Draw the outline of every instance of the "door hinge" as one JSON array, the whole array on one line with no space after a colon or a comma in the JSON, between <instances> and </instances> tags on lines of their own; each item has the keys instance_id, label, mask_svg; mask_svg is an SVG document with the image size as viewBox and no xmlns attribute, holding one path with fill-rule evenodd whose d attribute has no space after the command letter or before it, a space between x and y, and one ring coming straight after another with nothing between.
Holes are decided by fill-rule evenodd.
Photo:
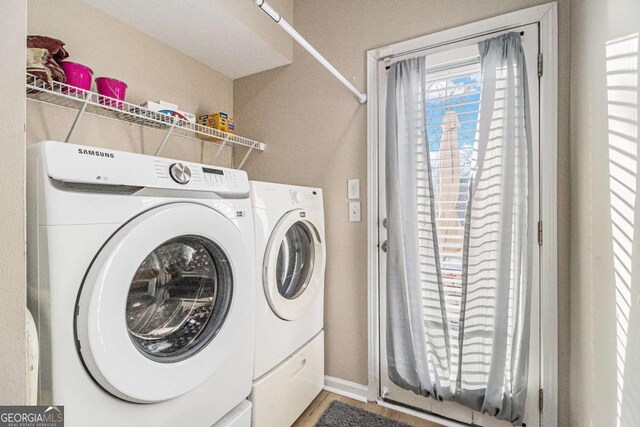
<instances>
[{"instance_id":1,"label":"door hinge","mask_svg":"<svg viewBox=\"0 0 640 427\"><path fill-rule=\"evenodd\" d=\"M544 393L542 388L540 388L539 391L539 412L541 413L543 412L544 400Z\"/></svg>"},{"instance_id":2,"label":"door hinge","mask_svg":"<svg viewBox=\"0 0 640 427\"><path fill-rule=\"evenodd\" d=\"M543 57L542 53L539 53L538 56L538 76L539 78L542 77L543 73Z\"/></svg>"},{"instance_id":3,"label":"door hinge","mask_svg":"<svg viewBox=\"0 0 640 427\"><path fill-rule=\"evenodd\" d=\"M538 221L538 244L541 246L543 242L543 225L542 221Z\"/></svg>"}]
</instances>

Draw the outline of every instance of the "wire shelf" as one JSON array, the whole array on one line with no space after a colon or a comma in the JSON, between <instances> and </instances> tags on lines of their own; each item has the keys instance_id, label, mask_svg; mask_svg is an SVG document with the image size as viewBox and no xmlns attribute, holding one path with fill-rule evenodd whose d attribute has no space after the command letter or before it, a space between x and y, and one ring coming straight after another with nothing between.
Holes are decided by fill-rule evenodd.
<instances>
[{"instance_id":1,"label":"wire shelf","mask_svg":"<svg viewBox=\"0 0 640 427\"><path fill-rule=\"evenodd\" d=\"M26 80L27 98L37 101L79 111L66 140L68 141L81 116L86 113L118 120L127 123L163 130L167 132L165 138L154 155L158 155L171 135L197 140L203 142L212 142L220 145L216 153L216 158L225 145L247 147L248 151L239 167L241 168L251 151L256 150L263 151L267 147L264 143L253 140L188 121L144 108L140 106L54 81L51 85L36 76L27 73Z\"/></svg>"}]
</instances>

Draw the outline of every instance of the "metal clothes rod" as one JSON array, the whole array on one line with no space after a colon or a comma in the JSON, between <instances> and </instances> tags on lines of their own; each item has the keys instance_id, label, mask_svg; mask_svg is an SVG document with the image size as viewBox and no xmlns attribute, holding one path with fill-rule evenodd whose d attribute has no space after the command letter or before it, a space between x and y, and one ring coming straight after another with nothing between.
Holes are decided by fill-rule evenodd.
<instances>
[{"instance_id":1,"label":"metal clothes rod","mask_svg":"<svg viewBox=\"0 0 640 427\"><path fill-rule=\"evenodd\" d=\"M343 75L304 38L278 13L264 0L253 0L256 5L258 6L282 28L297 42L324 66L330 72L348 88L358 99L361 104L365 104L367 101L367 95L357 90L353 84Z\"/></svg>"}]
</instances>

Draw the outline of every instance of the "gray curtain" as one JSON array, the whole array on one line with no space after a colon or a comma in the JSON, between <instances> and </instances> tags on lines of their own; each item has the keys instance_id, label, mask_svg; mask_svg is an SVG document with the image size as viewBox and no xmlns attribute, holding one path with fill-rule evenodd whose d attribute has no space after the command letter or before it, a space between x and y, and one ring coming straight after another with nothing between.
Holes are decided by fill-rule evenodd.
<instances>
[{"instance_id":1,"label":"gray curtain","mask_svg":"<svg viewBox=\"0 0 640 427\"><path fill-rule=\"evenodd\" d=\"M527 390L530 318L530 299L532 282L533 204L530 125L525 59L519 33L509 33L479 43L482 75L481 99L477 146L475 153L466 215L463 263L463 291L460 314L459 357L456 384L456 400L464 405L518 425L523 421Z\"/></svg>"},{"instance_id":2,"label":"gray curtain","mask_svg":"<svg viewBox=\"0 0 640 427\"><path fill-rule=\"evenodd\" d=\"M388 221L387 286L387 355L389 377L395 384L419 394L442 400L453 400L473 409L519 425L523 421L528 377L530 298L532 282L533 203L531 155L526 67L519 34L509 33L480 43L482 82L479 124L467 205L463 251L462 294L458 333L449 335L435 219L434 194L425 119L425 58L405 60L394 64L389 69L386 118L386 197Z\"/></svg>"},{"instance_id":3,"label":"gray curtain","mask_svg":"<svg viewBox=\"0 0 640 427\"><path fill-rule=\"evenodd\" d=\"M394 63L389 70L386 118L386 196L388 227L388 243L386 288L387 314L387 359L390 379L401 387L422 395L440 399L451 399L449 339L435 224L435 215L430 158L426 139L425 104L425 74L424 57Z\"/></svg>"}]
</instances>

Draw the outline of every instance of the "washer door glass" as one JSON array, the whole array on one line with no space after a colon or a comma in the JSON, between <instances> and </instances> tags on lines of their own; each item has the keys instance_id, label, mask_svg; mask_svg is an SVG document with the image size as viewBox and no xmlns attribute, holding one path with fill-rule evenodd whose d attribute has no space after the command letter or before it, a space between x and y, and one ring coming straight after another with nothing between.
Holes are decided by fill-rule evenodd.
<instances>
[{"instance_id":1,"label":"washer door glass","mask_svg":"<svg viewBox=\"0 0 640 427\"><path fill-rule=\"evenodd\" d=\"M172 399L191 391L228 366L242 366L250 371L250 359L243 356L250 347L253 315L251 302L254 276L249 261L253 255L245 243L249 233L217 210L196 203L176 202L152 208L129 220L109 237L89 266L78 295L74 324L77 349L89 374L106 391L123 400L139 403L154 403Z\"/></svg>"},{"instance_id":2,"label":"washer door glass","mask_svg":"<svg viewBox=\"0 0 640 427\"><path fill-rule=\"evenodd\" d=\"M276 272L277 287L280 295L289 300L299 297L305 290L308 285L313 272L314 265L315 249L314 241L311 232L303 222L299 221L291 226L286 233L281 243L277 257Z\"/></svg>"},{"instance_id":3,"label":"washer door glass","mask_svg":"<svg viewBox=\"0 0 640 427\"><path fill-rule=\"evenodd\" d=\"M207 239L196 236L181 236L167 241L152 251L139 266L129 288L126 307L126 321L129 335L135 346L143 355L157 362L176 362L190 357L209 343L220 329L229 311L233 286L232 272L228 258L218 245Z\"/></svg>"}]
</instances>

